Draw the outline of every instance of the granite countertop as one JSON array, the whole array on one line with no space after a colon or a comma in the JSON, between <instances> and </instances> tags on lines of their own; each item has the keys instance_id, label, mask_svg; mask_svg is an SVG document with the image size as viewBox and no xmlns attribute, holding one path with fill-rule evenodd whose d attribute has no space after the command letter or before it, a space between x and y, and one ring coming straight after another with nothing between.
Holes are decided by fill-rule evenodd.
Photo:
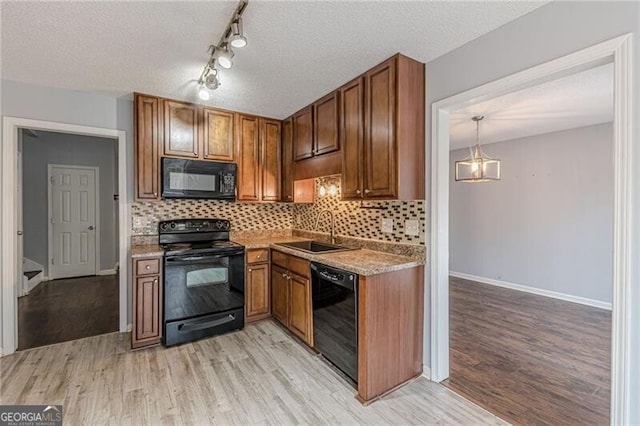
<instances>
[{"instance_id":1,"label":"granite countertop","mask_svg":"<svg viewBox=\"0 0 640 426\"><path fill-rule=\"evenodd\" d=\"M163 256L164 250L157 244L147 244L143 245L133 245L131 248L131 258L147 257L158 256Z\"/></svg>"},{"instance_id":2,"label":"granite countertop","mask_svg":"<svg viewBox=\"0 0 640 426\"><path fill-rule=\"evenodd\" d=\"M274 244L271 247L286 253L315 262L342 269L362 275L367 276L416 267L425 264L422 260L404 256L365 249L348 250L339 252L321 254L317 253L310 253L287 247Z\"/></svg>"},{"instance_id":3,"label":"granite countertop","mask_svg":"<svg viewBox=\"0 0 640 426\"><path fill-rule=\"evenodd\" d=\"M278 243L297 241L305 241L310 239L292 236L283 236L285 237L231 238L234 242L244 245L246 249L267 248L275 248L285 253L333 267L344 269L362 275L374 275L424 265L424 260L411 257L366 249L359 249L328 253L311 253L279 245ZM132 258L159 256L163 255L163 249L158 244L132 245Z\"/></svg>"}]
</instances>

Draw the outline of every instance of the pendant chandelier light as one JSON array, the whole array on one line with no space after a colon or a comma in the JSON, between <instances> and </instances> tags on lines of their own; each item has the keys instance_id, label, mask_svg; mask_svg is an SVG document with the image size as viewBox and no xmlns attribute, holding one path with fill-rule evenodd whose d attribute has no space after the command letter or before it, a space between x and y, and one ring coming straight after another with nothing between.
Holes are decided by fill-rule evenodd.
<instances>
[{"instance_id":1,"label":"pendant chandelier light","mask_svg":"<svg viewBox=\"0 0 640 426\"><path fill-rule=\"evenodd\" d=\"M247 40L243 33L242 19L242 15L248 3L248 0L241 0L238 5L227 27L218 43L209 47L210 58L204 68L198 81L198 97L203 100L208 100L212 91L216 90L221 84L218 66L225 69L230 69L233 65L233 61L234 53L232 48L241 48L247 45Z\"/></svg>"},{"instance_id":2,"label":"pendant chandelier light","mask_svg":"<svg viewBox=\"0 0 640 426\"><path fill-rule=\"evenodd\" d=\"M482 150L479 143L479 123L485 116L475 116L471 118L476 124L476 136L475 145L470 147L470 156L463 160L455 162L455 181L474 183L479 182L497 181L501 179L500 163L500 159L494 159L486 155Z\"/></svg>"}]
</instances>

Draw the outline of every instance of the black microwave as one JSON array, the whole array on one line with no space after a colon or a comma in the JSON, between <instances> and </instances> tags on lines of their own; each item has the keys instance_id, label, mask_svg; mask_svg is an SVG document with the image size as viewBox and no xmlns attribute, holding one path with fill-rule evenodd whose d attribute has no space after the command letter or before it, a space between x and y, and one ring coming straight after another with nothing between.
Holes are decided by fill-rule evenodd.
<instances>
[{"instance_id":1,"label":"black microwave","mask_svg":"<svg viewBox=\"0 0 640 426\"><path fill-rule=\"evenodd\" d=\"M181 159L162 157L162 198L210 199L235 200L236 196L236 185L237 165L233 163Z\"/></svg>"}]
</instances>

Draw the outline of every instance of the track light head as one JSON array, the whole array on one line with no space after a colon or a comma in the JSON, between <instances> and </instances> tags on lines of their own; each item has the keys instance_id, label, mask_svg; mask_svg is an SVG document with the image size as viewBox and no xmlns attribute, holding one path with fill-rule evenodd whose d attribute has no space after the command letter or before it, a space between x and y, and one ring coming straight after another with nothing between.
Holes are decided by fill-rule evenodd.
<instances>
[{"instance_id":1,"label":"track light head","mask_svg":"<svg viewBox=\"0 0 640 426\"><path fill-rule=\"evenodd\" d=\"M232 58L234 57L234 53L229 46L225 44L226 45L218 49L217 58L217 62L222 68L229 69L233 66Z\"/></svg>"},{"instance_id":2,"label":"track light head","mask_svg":"<svg viewBox=\"0 0 640 426\"><path fill-rule=\"evenodd\" d=\"M242 18L238 18L238 19L234 21L231 25L231 30L232 34L229 38L229 43L232 47L237 48L241 48L247 46L247 38L243 35L242 22Z\"/></svg>"},{"instance_id":3,"label":"track light head","mask_svg":"<svg viewBox=\"0 0 640 426\"><path fill-rule=\"evenodd\" d=\"M220 78L219 80L218 70L214 69L207 75L204 84L209 90L216 90L220 85Z\"/></svg>"},{"instance_id":4,"label":"track light head","mask_svg":"<svg viewBox=\"0 0 640 426\"><path fill-rule=\"evenodd\" d=\"M198 91L198 97L202 100L209 100L210 96L210 95L209 91L205 87L201 85Z\"/></svg>"}]
</instances>

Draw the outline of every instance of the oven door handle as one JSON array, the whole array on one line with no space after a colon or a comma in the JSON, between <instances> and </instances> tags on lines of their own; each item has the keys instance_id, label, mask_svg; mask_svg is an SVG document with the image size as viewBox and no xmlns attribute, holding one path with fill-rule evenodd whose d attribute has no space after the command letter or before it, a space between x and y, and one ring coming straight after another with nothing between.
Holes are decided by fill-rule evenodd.
<instances>
[{"instance_id":1,"label":"oven door handle","mask_svg":"<svg viewBox=\"0 0 640 426\"><path fill-rule=\"evenodd\" d=\"M230 314L225 317L219 319L213 320L183 324L178 326L178 332L190 332L218 326L229 323L235 320L236 318L235 314Z\"/></svg>"},{"instance_id":2,"label":"oven door handle","mask_svg":"<svg viewBox=\"0 0 640 426\"><path fill-rule=\"evenodd\" d=\"M167 257L166 260L168 262L196 261L210 259L215 259L223 257L227 257L228 256L218 255L208 255L206 256L200 256L178 257Z\"/></svg>"}]
</instances>

